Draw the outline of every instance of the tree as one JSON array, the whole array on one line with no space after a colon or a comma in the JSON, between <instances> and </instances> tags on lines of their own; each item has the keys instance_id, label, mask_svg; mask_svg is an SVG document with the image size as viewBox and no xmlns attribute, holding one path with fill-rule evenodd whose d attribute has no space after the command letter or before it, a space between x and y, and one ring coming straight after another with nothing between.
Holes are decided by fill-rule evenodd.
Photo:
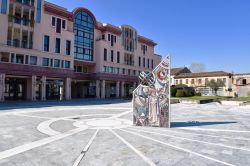
<instances>
[{"instance_id":1,"label":"tree","mask_svg":"<svg viewBox=\"0 0 250 166\"><path fill-rule=\"evenodd\" d=\"M206 70L206 68L204 64L196 63L192 63L189 68L193 73L205 72Z\"/></svg>"},{"instance_id":2,"label":"tree","mask_svg":"<svg viewBox=\"0 0 250 166\"><path fill-rule=\"evenodd\" d=\"M224 87L225 86L225 82L221 79L217 79L217 81L216 81L213 79L209 81L206 83L206 86L210 87L215 93L216 97L217 95L217 91L218 91L220 87Z\"/></svg>"}]
</instances>

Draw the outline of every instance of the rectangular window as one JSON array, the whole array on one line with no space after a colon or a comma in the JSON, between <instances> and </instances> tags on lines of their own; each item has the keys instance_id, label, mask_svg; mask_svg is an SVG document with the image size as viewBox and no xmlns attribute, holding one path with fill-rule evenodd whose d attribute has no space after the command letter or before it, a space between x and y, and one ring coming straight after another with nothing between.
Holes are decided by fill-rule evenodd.
<instances>
[{"instance_id":1,"label":"rectangular window","mask_svg":"<svg viewBox=\"0 0 250 166\"><path fill-rule=\"evenodd\" d=\"M191 81L191 84L194 84L195 82L195 80L193 78Z\"/></svg>"},{"instance_id":2,"label":"rectangular window","mask_svg":"<svg viewBox=\"0 0 250 166\"><path fill-rule=\"evenodd\" d=\"M59 68L60 66L60 60L58 59L54 59L54 67Z\"/></svg>"},{"instance_id":3,"label":"rectangular window","mask_svg":"<svg viewBox=\"0 0 250 166\"><path fill-rule=\"evenodd\" d=\"M201 84L202 84L202 79L198 79L198 83Z\"/></svg>"},{"instance_id":4,"label":"rectangular window","mask_svg":"<svg viewBox=\"0 0 250 166\"><path fill-rule=\"evenodd\" d=\"M61 68L64 68L64 60L61 60Z\"/></svg>"},{"instance_id":5,"label":"rectangular window","mask_svg":"<svg viewBox=\"0 0 250 166\"><path fill-rule=\"evenodd\" d=\"M105 34L102 34L102 39L105 40Z\"/></svg>"},{"instance_id":6,"label":"rectangular window","mask_svg":"<svg viewBox=\"0 0 250 166\"><path fill-rule=\"evenodd\" d=\"M56 23L56 18L54 17L52 17L52 26L55 27Z\"/></svg>"},{"instance_id":7,"label":"rectangular window","mask_svg":"<svg viewBox=\"0 0 250 166\"><path fill-rule=\"evenodd\" d=\"M13 53L11 53L11 62L14 63L15 63L14 60L15 58L15 54Z\"/></svg>"},{"instance_id":8,"label":"rectangular window","mask_svg":"<svg viewBox=\"0 0 250 166\"><path fill-rule=\"evenodd\" d=\"M65 61L65 68L70 68L70 61Z\"/></svg>"},{"instance_id":9,"label":"rectangular window","mask_svg":"<svg viewBox=\"0 0 250 166\"><path fill-rule=\"evenodd\" d=\"M29 64L29 55L25 55L25 64Z\"/></svg>"},{"instance_id":10,"label":"rectangular window","mask_svg":"<svg viewBox=\"0 0 250 166\"><path fill-rule=\"evenodd\" d=\"M128 75L131 75L131 71L132 70L128 69Z\"/></svg>"},{"instance_id":11,"label":"rectangular window","mask_svg":"<svg viewBox=\"0 0 250 166\"><path fill-rule=\"evenodd\" d=\"M104 61L107 61L107 50L108 49L104 48Z\"/></svg>"},{"instance_id":12,"label":"rectangular window","mask_svg":"<svg viewBox=\"0 0 250 166\"><path fill-rule=\"evenodd\" d=\"M115 36L111 35L111 46L114 46L114 37Z\"/></svg>"},{"instance_id":13,"label":"rectangular window","mask_svg":"<svg viewBox=\"0 0 250 166\"><path fill-rule=\"evenodd\" d=\"M122 74L125 74L125 69L123 67Z\"/></svg>"},{"instance_id":14,"label":"rectangular window","mask_svg":"<svg viewBox=\"0 0 250 166\"><path fill-rule=\"evenodd\" d=\"M205 78L205 84L207 85L208 82L208 78Z\"/></svg>"},{"instance_id":15,"label":"rectangular window","mask_svg":"<svg viewBox=\"0 0 250 166\"><path fill-rule=\"evenodd\" d=\"M37 0L37 7L36 18L36 22L39 23L41 22L41 12L42 4L42 0Z\"/></svg>"},{"instance_id":16,"label":"rectangular window","mask_svg":"<svg viewBox=\"0 0 250 166\"><path fill-rule=\"evenodd\" d=\"M60 53L60 38L56 38L55 51L55 53Z\"/></svg>"},{"instance_id":17,"label":"rectangular window","mask_svg":"<svg viewBox=\"0 0 250 166\"><path fill-rule=\"evenodd\" d=\"M62 28L65 29L66 29L66 20L62 20Z\"/></svg>"},{"instance_id":18,"label":"rectangular window","mask_svg":"<svg viewBox=\"0 0 250 166\"><path fill-rule=\"evenodd\" d=\"M138 61L139 64L139 68L141 65L141 57L139 57L139 63Z\"/></svg>"},{"instance_id":19,"label":"rectangular window","mask_svg":"<svg viewBox=\"0 0 250 166\"><path fill-rule=\"evenodd\" d=\"M7 10L7 0L2 0L1 12L2 14L6 14Z\"/></svg>"},{"instance_id":20,"label":"rectangular window","mask_svg":"<svg viewBox=\"0 0 250 166\"><path fill-rule=\"evenodd\" d=\"M112 49L111 52L111 62L113 62L114 58L113 59L114 54L113 56L114 51Z\"/></svg>"},{"instance_id":21,"label":"rectangular window","mask_svg":"<svg viewBox=\"0 0 250 166\"><path fill-rule=\"evenodd\" d=\"M120 52L118 50L117 55L117 63L120 63Z\"/></svg>"},{"instance_id":22,"label":"rectangular window","mask_svg":"<svg viewBox=\"0 0 250 166\"><path fill-rule=\"evenodd\" d=\"M43 50L47 52L49 52L49 43L50 37L46 35L44 37L44 46Z\"/></svg>"},{"instance_id":23,"label":"rectangular window","mask_svg":"<svg viewBox=\"0 0 250 166\"><path fill-rule=\"evenodd\" d=\"M57 18L56 25L56 33L61 33L61 26L62 28L61 23L61 19L59 18Z\"/></svg>"},{"instance_id":24,"label":"rectangular window","mask_svg":"<svg viewBox=\"0 0 250 166\"><path fill-rule=\"evenodd\" d=\"M143 58L143 67L145 67L145 58Z\"/></svg>"},{"instance_id":25,"label":"rectangular window","mask_svg":"<svg viewBox=\"0 0 250 166\"><path fill-rule=\"evenodd\" d=\"M188 84L189 83L187 78L186 80L186 84Z\"/></svg>"},{"instance_id":26,"label":"rectangular window","mask_svg":"<svg viewBox=\"0 0 250 166\"><path fill-rule=\"evenodd\" d=\"M43 58L43 64L41 65L45 66L49 66L49 58Z\"/></svg>"},{"instance_id":27,"label":"rectangular window","mask_svg":"<svg viewBox=\"0 0 250 166\"><path fill-rule=\"evenodd\" d=\"M82 72L82 67L81 66L77 66L77 72Z\"/></svg>"},{"instance_id":28,"label":"rectangular window","mask_svg":"<svg viewBox=\"0 0 250 166\"><path fill-rule=\"evenodd\" d=\"M66 40L66 55L70 55L71 53L71 41L70 40Z\"/></svg>"},{"instance_id":29,"label":"rectangular window","mask_svg":"<svg viewBox=\"0 0 250 166\"><path fill-rule=\"evenodd\" d=\"M245 79L242 80L242 85L246 85L247 84L247 80Z\"/></svg>"},{"instance_id":30,"label":"rectangular window","mask_svg":"<svg viewBox=\"0 0 250 166\"><path fill-rule=\"evenodd\" d=\"M150 61L151 60L147 59L147 67L150 68Z\"/></svg>"},{"instance_id":31,"label":"rectangular window","mask_svg":"<svg viewBox=\"0 0 250 166\"><path fill-rule=\"evenodd\" d=\"M152 58L151 63L151 68L154 69L154 62Z\"/></svg>"},{"instance_id":32,"label":"rectangular window","mask_svg":"<svg viewBox=\"0 0 250 166\"><path fill-rule=\"evenodd\" d=\"M108 34L108 41L110 41L110 34Z\"/></svg>"},{"instance_id":33,"label":"rectangular window","mask_svg":"<svg viewBox=\"0 0 250 166\"><path fill-rule=\"evenodd\" d=\"M50 59L50 66L53 67L53 59Z\"/></svg>"},{"instance_id":34,"label":"rectangular window","mask_svg":"<svg viewBox=\"0 0 250 166\"><path fill-rule=\"evenodd\" d=\"M24 55L16 54L16 63L20 64L24 64Z\"/></svg>"},{"instance_id":35,"label":"rectangular window","mask_svg":"<svg viewBox=\"0 0 250 166\"><path fill-rule=\"evenodd\" d=\"M136 76L136 70L133 70L133 75Z\"/></svg>"},{"instance_id":36,"label":"rectangular window","mask_svg":"<svg viewBox=\"0 0 250 166\"><path fill-rule=\"evenodd\" d=\"M30 56L30 65L37 65L37 57L35 56Z\"/></svg>"}]
</instances>

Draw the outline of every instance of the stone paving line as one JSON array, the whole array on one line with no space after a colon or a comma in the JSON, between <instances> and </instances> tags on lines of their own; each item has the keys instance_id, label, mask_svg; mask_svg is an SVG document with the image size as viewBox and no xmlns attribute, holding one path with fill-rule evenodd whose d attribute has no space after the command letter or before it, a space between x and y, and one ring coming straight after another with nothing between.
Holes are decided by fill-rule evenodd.
<instances>
[{"instance_id":1,"label":"stone paving line","mask_svg":"<svg viewBox=\"0 0 250 166\"><path fill-rule=\"evenodd\" d=\"M78 133L88 129L87 127L83 127L74 129L64 133L60 133L50 128L50 125L56 121L61 120L68 120L68 118L77 117L79 116L68 116L70 117L54 118L49 119L51 120L45 121L43 122L38 125L37 129L41 132L50 136L51 137L46 138L36 141L26 144L7 150L0 152L0 160L3 159L19 154L24 152L47 144L64 138ZM126 111L128 112L124 112L117 115L111 116L109 119L117 118L126 114L131 113L131 111ZM33 118L34 116L28 116L26 117L31 117ZM14 115L18 115L16 112ZM35 116L37 118L42 118L40 117L39 117ZM85 116L87 115L83 115L81 116Z\"/></svg>"},{"instance_id":2,"label":"stone paving line","mask_svg":"<svg viewBox=\"0 0 250 166\"><path fill-rule=\"evenodd\" d=\"M146 136L139 134L135 132L127 131L129 130L119 129L120 130L124 132L130 133L130 134L141 137L145 139L146 139L162 144L176 149L192 154L199 156L206 159L211 160L215 162L223 164L229 166L235 166L235 165L225 162L218 160L214 158L210 157L194 152L190 150L186 149L176 146L173 145L159 140Z\"/></svg>"},{"instance_id":3,"label":"stone paving line","mask_svg":"<svg viewBox=\"0 0 250 166\"><path fill-rule=\"evenodd\" d=\"M86 156L97 138L99 132L104 130L111 134L115 138L120 141L130 149L132 154L139 156L144 161L146 165L154 166L158 164L150 157L146 155L144 151L133 144L129 138L122 133L125 133L132 138L136 139L137 137L165 147L174 149L178 151L187 153L212 162L216 165L221 164L231 166L235 165L235 162L224 157L220 158L216 156L208 155L202 151L197 151L197 149L192 149L188 146L182 146L177 142L186 141L187 144L202 145L200 146L207 145L209 148L203 150L209 152L210 147L214 150L229 149L228 151L241 152L240 154L250 154L249 142L247 142L242 145L234 143L237 141L250 141L248 135L250 132L245 124L246 124L247 118L241 120L241 116L249 115L250 111L241 115L241 111L233 113L234 107L226 115L220 116L226 111L224 110L221 112L217 110L213 110L209 112L202 112L200 107L199 109L193 110L194 113L193 118L198 117L197 120L198 121L207 115L211 115L204 120L213 122L215 116L220 119L214 121L219 121L221 118L221 122L225 121L236 121L235 123L229 124L219 124L219 126L227 126L224 128L217 128L218 124L210 125L208 129L202 126L182 127L178 127L170 129L165 129L145 127L146 128L132 126L132 121L128 115L132 113L131 108L126 108L117 106L115 107L109 105L104 107L97 106L93 106L89 108L68 108L61 108L55 107L55 111L61 112L59 111L81 110L84 112L84 110L94 110L93 113L86 114L79 114L79 112L72 112L72 115L68 116L54 117L34 115L29 113L49 112L50 111L54 113L52 108L48 109L44 108L36 110L19 111L9 112L1 112L0 116L10 115L44 120L36 126L36 130L47 135L47 137L9 149L0 152L0 160L7 159L17 155L22 154L33 149L58 141L78 133L84 134L87 130L91 130L95 132L85 145L78 145L83 147L72 164L74 166L78 166ZM195 105L188 105L188 111L181 113L183 105L175 105L174 109L178 106L180 106L173 119L181 122L188 118L186 113L191 114L192 112L192 108L195 108ZM64 130L67 132L60 132L51 126L56 122L64 119L70 125L71 123L74 129ZM170 143L164 140L163 138L171 138L177 140ZM104 110L104 114L96 113L94 112L95 109ZM202 106L208 110L215 106L211 105ZM226 139L227 143L223 140L219 143L215 142L216 139ZM114 112L110 112L105 115L105 110L113 110ZM203 140L204 136L211 138L207 140ZM238 160L240 156L231 156ZM122 112L115 112L117 110L122 110ZM229 126L236 126L236 129ZM81 117L86 117L86 119L81 119ZM235 117L239 118L237 120L233 119ZM242 160L240 163L244 163Z\"/></svg>"}]
</instances>

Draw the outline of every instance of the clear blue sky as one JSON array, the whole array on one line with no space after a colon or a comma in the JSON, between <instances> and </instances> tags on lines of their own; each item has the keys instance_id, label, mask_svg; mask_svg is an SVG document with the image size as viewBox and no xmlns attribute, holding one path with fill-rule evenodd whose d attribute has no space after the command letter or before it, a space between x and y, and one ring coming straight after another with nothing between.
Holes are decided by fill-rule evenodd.
<instances>
[{"instance_id":1,"label":"clear blue sky","mask_svg":"<svg viewBox=\"0 0 250 166\"><path fill-rule=\"evenodd\" d=\"M116 25L128 24L134 27L138 30L139 34L153 39L158 44L154 52L165 56L168 51L172 56L172 67L188 65L192 63L200 63L205 64L208 71L217 70L224 70L229 72L233 71L237 73L242 72L250 72L250 0L50 0L48 1L67 8L70 11L79 6L87 8L94 13L98 21L110 23Z\"/></svg>"}]
</instances>

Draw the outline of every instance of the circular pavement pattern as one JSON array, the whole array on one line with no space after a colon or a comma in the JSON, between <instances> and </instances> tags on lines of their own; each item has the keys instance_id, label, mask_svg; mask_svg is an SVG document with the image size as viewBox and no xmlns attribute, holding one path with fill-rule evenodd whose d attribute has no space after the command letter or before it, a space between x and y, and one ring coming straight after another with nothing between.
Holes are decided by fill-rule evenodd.
<instances>
[{"instance_id":1,"label":"circular pavement pattern","mask_svg":"<svg viewBox=\"0 0 250 166\"><path fill-rule=\"evenodd\" d=\"M7 108L0 113L0 165L18 165L23 166L44 165L48 166L52 165L81 166L85 165L92 166L104 166L109 165L118 166L127 165L131 166L158 165L230 165L250 165L250 123L250 107L223 106L215 103L203 105L180 104L172 105L172 129L149 127L138 127L132 125L132 118L131 103L118 102L113 104L93 105L88 106L76 104L75 106L45 106L38 108L27 108L23 109L19 108L11 111Z\"/></svg>"}]
</instances>

